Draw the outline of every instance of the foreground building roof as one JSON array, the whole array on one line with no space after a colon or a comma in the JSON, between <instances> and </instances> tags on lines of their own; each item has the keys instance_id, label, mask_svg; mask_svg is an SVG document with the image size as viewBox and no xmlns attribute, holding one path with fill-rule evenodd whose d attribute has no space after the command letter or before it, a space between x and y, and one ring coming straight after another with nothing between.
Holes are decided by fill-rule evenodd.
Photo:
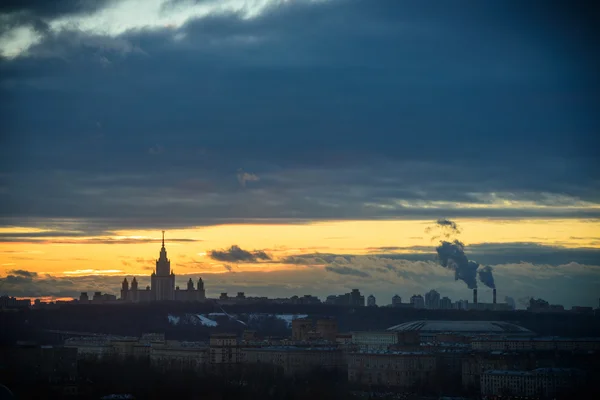
<instances>
[{"instance_id":1,"label":"foreground building roof","mask_svg":"<svg viewBox=\"0 0 600 400\"><path fill-rule=\"evenodd\" d=\"M528 329L512 323L500 321L448 321L422 320L416 321L408 322L393 326L387 329L389 331L396 331L400 332L407 331L418 331L421 333L448 333L471 334L517 335L534 335L534 333Z\"/></svg>"}]
</instances>

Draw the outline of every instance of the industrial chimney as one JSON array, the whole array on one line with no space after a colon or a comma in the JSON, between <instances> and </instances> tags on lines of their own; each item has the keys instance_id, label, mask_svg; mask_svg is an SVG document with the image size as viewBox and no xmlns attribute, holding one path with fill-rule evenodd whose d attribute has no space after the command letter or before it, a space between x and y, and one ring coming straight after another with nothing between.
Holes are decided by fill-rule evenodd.
<instances>
[{"instance_id":1,"label":"industrial chimney","mask_svg":"<svg viewBox=\"0 0 600 400\"><path fill-rule=\"evenodd\" d=\"M473 289L473 303L476 304L477 304L477 289L475 289L477 288Z\"/></svg>"},{"instance_id":2,"label":"industrial chimney","mask_svg":"<svg viewBox=\"0 0 600 400\"><path fill-rule=\"evenodd\" d=\"M493 304L496 304L496 288L494 288L493 291Z\"/></svg>"}]
</instances>

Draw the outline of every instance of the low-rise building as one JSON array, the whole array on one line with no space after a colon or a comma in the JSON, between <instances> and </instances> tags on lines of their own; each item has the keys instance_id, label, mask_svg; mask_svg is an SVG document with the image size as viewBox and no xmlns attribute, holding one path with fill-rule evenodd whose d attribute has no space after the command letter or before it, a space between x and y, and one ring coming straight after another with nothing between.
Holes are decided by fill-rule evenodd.
<instances>
[{"instance_id":1,"label":"low-rise building","mask_svg":"<svg viewBox=\"0 0 600 400\"><path fill-rule=\"evenodd\" d=\"M538 337L534 338L476 338L471 343L473 350L484 351L493 351L497 350L504 351L524 351L547 350L567 351L578 350L584 350L591 351L600 350L600 338L571 338L549 337Z\"/></svg>"},{"instance_id":2,"label":"low-rise building","mask_svg":"<svg viewBox=\"0 0 600 400\"><path fill-rule=\"evenodd\" d=\"M98 337L95 336L91 337L79 337L66 339L63 347L75 349L78 359L84 359L88 358L95 359L99 359L113 354L110 337Z\"/></svg>"},{"instance_id":3,"label":"low-rise building","mask_svg":"<svg viewBox=\"0 0 600 400\"><path fill-rule=\"evenodd\" d=\"M282 369L285 374L290 375L295 375L305 373L318 368L330 370L342 369L346 369L346 360L343 351L336 347L313 347L291 346L274 346L272 347L267 347L247 348L243 349L244 355L244 362L249 364L256 363L258 364L263 363L274 365Z\"/></svg>"},{"instance_id":4,"label":"low-rise building","mask_svg":"<svg viewBox=\"0 0 600 400\"><path fill-rule=\"evenodd\" d=\"M313 331L313 320L308 318L298 318L292 320L292 340L297 341L304 341L308 340L309 332Z\"/></svg>"},{"instance_id":5,"label":"low-rise building","mask_svg":"<svg viewBox=\"0 0 600 400\"><path fill-rule=\"evenodd\" d=\"M323 318L316 321L315 331L319 335L321 339L332 342L335 342L338 331L338 327L337 320L332 318L327 319Z\"/></svg>"},{"instance_id":6,"label":"low-rise building","mask_svg":"<svg viewBox=\"0 0 600 400\"><path fill-rule=\"evenodd\" d=\"M358 332L352 332L352 343L356 345L360 349L365 351L386 350L391 346L408 345L419 346L419 337L418 332L377 331L360 331Z\"/></svg>"},{"instance_id":7,"label":"low-rise building","mask_svg":"<svg viewBox=\"0 0 600 400\"><path fill-rule=\"evenodd\" d=\"M16 346L0 348L0 375L5 377L10 376L17 381L35 383L39 382L50 383L59 383L69 382L75 380L77 376L77 350L63 346L57 346L41 345L31 342L18 342Z\"/></svg>"},{"instance_id":8,"label":"low-rise building","mask_svg":"<svg viewBox=\"0 0 600 400\"><path fill-rule=\"evenodd\" d=\"M408 388L425 386L431 384L435 379L436 363L436 359L435 355L425 352L358 352L348 354L348 379L351 384L391 386L403 388Z\"/></svg>"},{"instance_id":9,"label":"low-rise building","mask_svg":"<svg viewBox=\"0 0 600 400\"><path fill-rule=\"evenodd\" d=\"M199 371L209 362L209 348L206 343L190 342L169 342L163 344L151 346L150 361L152 366L163 371L170 370L190 370Z\"/></svg>"},{"instance_id":10,"label":"low-rise building","mask_svg":"<svg viewBox=\"0 0 600 400\"><path fill-rule=\"evenodd\" d=\"M332 342L336 342L336 337L338 330L336 320L331 318L317 320L315 324L312 319L306 318L292 319L292 341L305 341L324 340Z\"/></svg>"},{"instance_id":11,"label":"low-rise building","mask_svg":"<svg viewBox=\"0 0 600 400\"><path fill-rule=\"evenodd\" d=\"M210 364L228 365L231 366L242 362L242 355L240 350L238 338L236 334L230 334L223 333L219 334L214 334L210 336L210 356L209 360Z\"/></svg>"},{"instance_id":12,"label":"low-rise building","mask_svg":"<svg viewBox=\"0 0 600 400\"><path fill-rule=\"evenodd\" d=\"M492 370L484 372L481 376L481 396L503 396L526 397L530 398L534 397L551 398L559 394L564 395L584 382L585 376L583 372L575 369L547 368L542 368L531 371L499 370Z\"/></svg>"}]
</instances>

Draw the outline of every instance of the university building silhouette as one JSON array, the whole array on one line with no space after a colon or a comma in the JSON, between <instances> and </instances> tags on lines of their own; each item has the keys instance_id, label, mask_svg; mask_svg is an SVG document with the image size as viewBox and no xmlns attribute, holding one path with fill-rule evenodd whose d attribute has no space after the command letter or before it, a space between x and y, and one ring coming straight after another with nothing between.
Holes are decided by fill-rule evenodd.
<instances>
[{"instance_id":1,"label":"university building silhouette","mask_svg":"<svg viewBox=\"0 0 600 400\"><path fill-rule=\"evenodd\" d=\"M175 286L175 275L171 268L171 264L166 251L163 230L162 235L162 245L159 257L156 261L156 269L151 275L151 285L143 289L139 289L136 277L133 277L130 287L127 278L123 279L121 291L121 300L123 301L136 303L158 301L185 301L190 302L206 300L204 285L201 277L198 280L196 289L191 277L187 283L187 287L184 291Z\"/></svg>"}]
</instances>

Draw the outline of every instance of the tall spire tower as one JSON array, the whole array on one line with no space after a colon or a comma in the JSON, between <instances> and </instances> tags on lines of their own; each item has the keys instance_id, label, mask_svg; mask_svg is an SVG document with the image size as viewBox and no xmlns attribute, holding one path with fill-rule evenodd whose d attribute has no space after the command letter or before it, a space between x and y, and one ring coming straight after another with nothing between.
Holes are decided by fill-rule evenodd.
<instances>
[{"instance_id":1,"label":"tall spire tower","mask_svg":"<svg viewBox=\"0 0 600 400\"><path fill-rule=\"evenodd\" d=\"M174 300L175 282L175 276L171 270L170 265L170 261L167 257L167 250L166 252L164 237L165 231L162 231L162 247L161 247L159 259L156 260L156 269L155 274L151 278L151 288L153 295L153 299L159 301L170 300Z\"/></svg>"},{"instance_id":2,"label":"tall spire tower","mask_svg":"<svg viewBox=\"0 0 600 400\"><path fill-rule=\"evenodd\" d=\"M164 235L165 231L162 231L162 245L159 258L156 262L156 276L169 276L170 272L170 261L167 257L167 254L164 241Z\"/></svg>"}]
</instances>

